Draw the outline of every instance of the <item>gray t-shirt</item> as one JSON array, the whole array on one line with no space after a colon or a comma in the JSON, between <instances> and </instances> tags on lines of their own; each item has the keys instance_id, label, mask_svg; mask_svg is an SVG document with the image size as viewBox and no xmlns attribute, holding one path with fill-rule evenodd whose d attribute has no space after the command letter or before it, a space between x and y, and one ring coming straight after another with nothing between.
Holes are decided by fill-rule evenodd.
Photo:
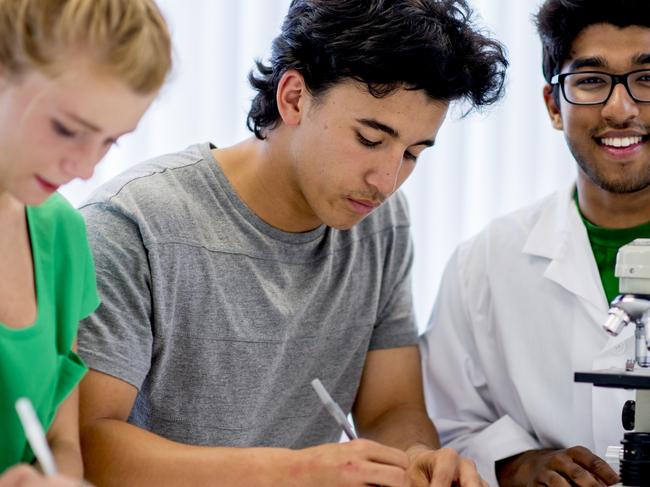
<instances>
[{"instance_id":1,"label":"gray t-shirt","mask_svg":"<svg viewBox=\"0 0 650 487\"><path fill-rule=\"evenodd\" d=\"M100 188L82 207L95 260L101 304L97 312L80 324L78 351L89 367L132 384L139 390L129 422L172 440L196 445L304 447L339 440L340 430L321 405L309 382L318 376L346 413L353 405L367 351L416 344L417 340L410 285L412 253L406 204L401 194L393 197L352 229L341 231L324 226L305 233L286 233L265 223L241 201L205 143L142 163Z\"/></svg>"}]
</instances>

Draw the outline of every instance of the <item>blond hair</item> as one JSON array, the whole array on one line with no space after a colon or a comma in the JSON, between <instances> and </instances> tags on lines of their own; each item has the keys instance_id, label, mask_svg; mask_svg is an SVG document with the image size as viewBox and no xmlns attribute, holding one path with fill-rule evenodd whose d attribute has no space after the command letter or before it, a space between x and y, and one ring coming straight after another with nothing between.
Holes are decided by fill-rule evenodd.
<instances>
[{"instance_id":1,"label":"blond hair","mask_svg":"<svg viewBox=\"0 0 650 487\"><path fill-rule=\"evenodd\" d=\"M0 0L0 68L6 74L18 76L31 68L36 68L49 74L55 75L62 62L74 60L74 56L88 55L92 65L122 80L136 93L146 94L158 91L171 67L171 44L169 32L163 16L153 0Z\"/></svg>"}]
</instances>

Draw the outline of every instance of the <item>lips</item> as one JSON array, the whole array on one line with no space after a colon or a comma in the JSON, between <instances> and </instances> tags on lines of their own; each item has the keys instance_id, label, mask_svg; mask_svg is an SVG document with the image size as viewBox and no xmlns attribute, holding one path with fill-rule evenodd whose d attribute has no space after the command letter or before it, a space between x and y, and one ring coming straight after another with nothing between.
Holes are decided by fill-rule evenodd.
<instances>
[{"instance_id":1,"label":"lips","mask_svg":"<svg viewBox=\"0 0 650 487\"><path fill-rule=\"evenodd\" d=\"M58 190L59 186L48 181L37 175L36 174L35 178L43 190L47 192L52 193Z\"/></svg>"},{"instance_id":2,"label":"lips","mask_svg":"<svg viewBox=\"0 0 650 487\"><path fill-rule=\"evenodd\" d=\"M356 213L364 215L369 213L380 205L380 203L375 201L355 199L347 197L349 198L346 198L349 205L352 209Z\"/></svg>"}]
</instances>

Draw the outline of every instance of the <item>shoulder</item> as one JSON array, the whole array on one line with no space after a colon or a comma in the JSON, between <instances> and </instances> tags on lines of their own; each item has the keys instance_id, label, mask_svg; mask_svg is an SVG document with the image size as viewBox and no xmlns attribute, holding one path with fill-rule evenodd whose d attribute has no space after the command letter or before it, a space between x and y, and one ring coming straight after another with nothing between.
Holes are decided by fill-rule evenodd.
<instances>
[{"instance_id":1,"label":"shoulder","mask_svg":"<svg viewBox=\"0 0 650 487\"><path fill-rule=\"evenodd\" d=\"M191 181L200 177L198 165L207 163L206 152L209 152L209 143L193 145L182 151L162 155L138 164L103 185L81 206L82 211L93 206L109 205L127 212L133 211L168 207L172 199L179 197L179 190L193 190Z\"/></svg>"},{"instance_id":2,"label":"shoulder","mask_svg":"<svg viewBox=\"0 0 650 487\"><path fill-rule=\"evenodd\" d=\"M40 205L29 208L31 224L34 229L43 231L48 234L53 238L65 238L72 241L76 240L81 236L85 242L85 226L84 221L80 213L59 193L55 193Z\"/></svg>"},{"instance_id":3,"label":"shoulder","mask_svg":"<svg viewBox=\"0 0 650 487\"><path fill-rule=\"evenodd\" d=\"M532 204L492 220L486 227L473 237L460 244L455 253L454 259L461 268L461 272L471 269L482 269L487 272L493 266L510 265L516 261L517 257L523 255L524 248L533 230L547 210L555 205L562 196L561 192L555 192Z\"/></svg>"}]
</instances>

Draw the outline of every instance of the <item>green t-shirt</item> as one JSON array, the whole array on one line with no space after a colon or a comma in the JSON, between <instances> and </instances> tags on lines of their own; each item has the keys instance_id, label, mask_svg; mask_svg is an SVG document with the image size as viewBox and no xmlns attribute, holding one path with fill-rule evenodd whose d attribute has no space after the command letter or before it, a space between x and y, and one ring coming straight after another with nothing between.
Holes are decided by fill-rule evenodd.
<instances>
[{"instance_id":1,"label":"green t-shirt","mask_svg":"<svg viewBox=\"0 0 650 487\"><path fill-rule=\"evenodd\" d=\"M83 219L62 196L55 194L38 207L27 207L26 212L32 250L37 306L37 317L33 325L22 329L12 329L0 322L0 473L18 462L32 462L34 457L27 443L15 409L15 400L21 397L29 397L42 423L47 430L54 419L58 407L72 391L86 372L86 366L71 349L77 332L78 322L95 310L99 303L96 287L94 266L87 241Z\"/></svg>"},{"instance_id":2,"label":"green t-shirt","mask_svg":"<svg viewBox=\"0 0 650 487\"><path fill-rule=\"evenodd\" d=\"M612 301L619 294L619 281L615 274L615 270L616 258L619 248L638 238L650 238L650 222L631 228L617 229L613 229L596 226L587 219L580 210L576 194L575 198L577 207L586 228L591 246L599 272L608 303Z\"/></svg>"}]
</instances>

